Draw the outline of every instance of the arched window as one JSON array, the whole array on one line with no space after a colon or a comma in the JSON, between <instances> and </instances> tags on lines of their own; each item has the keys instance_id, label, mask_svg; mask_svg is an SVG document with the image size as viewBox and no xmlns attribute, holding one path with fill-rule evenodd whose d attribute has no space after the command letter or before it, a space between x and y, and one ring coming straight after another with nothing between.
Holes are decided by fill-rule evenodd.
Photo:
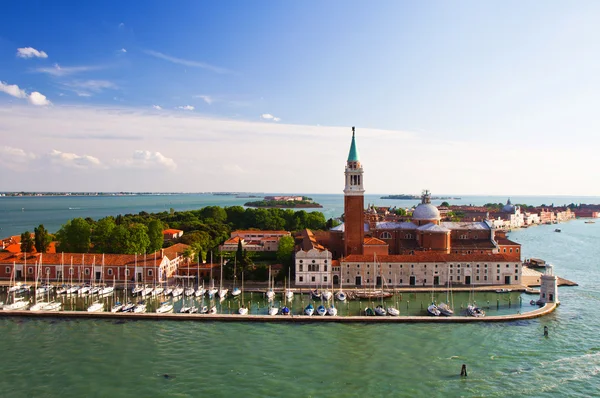
<instances>
[{"instance_id":1,"label":"arched window","mask_svg":"<svg viewBox=\"0 0 600 398\"><path fill-rule=\"evenodd\" d=\"M380 236L381 239L392 239L392 235L389 232L385 231L381 233Z\"/></svg>"},{"instance_id":2,"label":"arched window","mask_svg":"<svg viewBox=\"0 0 600 398\"><path fill-rule=\"evenodd\" d=\"M85 275L89 275L90 273L90 269L86 268L85 271Z\"/></svg>"},{"instance_id":3,"label":"arched window","mask_svg":"<svg viewBox=\"0 0 600 398\"><path fill-rule=\"evenodd\" d=\"M46 267L45 271L46 273L46 275L50 275L50 271L51 273L50 268L51 267Z\"/></svg>"},{"instance_id":4,"label":"arched window","mask_svg":"<svg viewBox=\"0 0 600 398\"><path fill-rule=\"evenodd\" d=\"M299 266L299 272L303 272L303 266L301 263Z\"/></svg>"}]
</instances>

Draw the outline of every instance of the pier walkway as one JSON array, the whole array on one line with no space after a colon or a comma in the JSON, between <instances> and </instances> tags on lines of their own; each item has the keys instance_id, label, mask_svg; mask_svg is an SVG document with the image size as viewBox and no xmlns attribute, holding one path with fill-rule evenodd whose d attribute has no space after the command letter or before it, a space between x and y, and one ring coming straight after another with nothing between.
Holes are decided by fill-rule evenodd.
<instances>
[{"instance_id":1,"label":"pier walkway","mask_svg":"<svg viewBox=\"0 0 600 398\"><path fill-rule=\"evenodd\" d=\"M547 303L542 307L535 310L517 314L481 317L483 318L463 316L440 317L426 316L400 316L396 317L388 316L320 316L291 315L287 316L220 314L187 314L171 313L167 314L147 313L124 313L73 311L48 312L40 311L6 311L0 310L0 317L56 318L83 319L130 320L155 320L217 322L253 322L276 323L366 323L461 323L488 322L509 322L537 318L553 312L557 307L558 303Z\"/></svg>"}]
</instances>

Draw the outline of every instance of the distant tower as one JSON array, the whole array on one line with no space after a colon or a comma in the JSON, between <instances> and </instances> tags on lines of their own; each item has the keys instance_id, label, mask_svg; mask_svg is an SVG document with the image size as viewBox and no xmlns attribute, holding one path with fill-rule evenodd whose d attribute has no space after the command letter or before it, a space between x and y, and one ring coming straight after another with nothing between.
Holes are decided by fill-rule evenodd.
<instances>
[{"instance_id":1,"label":"distant tower","mask_svg":"<svg viewBox=\"0 0 600 398\"><path fill-rule=\"evenodd\" d=\"M359 156L355 141L355 127L352 127L352 140L345 170L344 209L345 222L344 227L344 255L357 254L362 254L363 250L364 232L364 197L363 176L363 169L359 160Z\"/></svg>"}]
</instances>

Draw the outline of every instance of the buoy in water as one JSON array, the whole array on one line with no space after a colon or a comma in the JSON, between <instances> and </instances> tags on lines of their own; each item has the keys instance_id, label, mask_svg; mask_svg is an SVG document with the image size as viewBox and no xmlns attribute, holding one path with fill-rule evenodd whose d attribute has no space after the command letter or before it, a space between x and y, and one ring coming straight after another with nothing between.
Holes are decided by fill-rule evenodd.
<instances>
[{"instance_id":1,"label":"buoy in water","mask_svg":"<svg viewBox=\"0 0 600 398\"><path fill-rule=\"evenodd\" d=\"M463 364L461 370L460 376L463 377L467 377L467 371L466 364Z\"/></svg>"},{"instance_id":2,"label":"buoy in water","mask_svg":"<svg viewBox=\"0 0 600 398\"><path fill-rule=\"evenodd\" d=\"M548 327L546 326L544 326L544 336L547 337L548 337Z\"/></svg>"}]
</instances>

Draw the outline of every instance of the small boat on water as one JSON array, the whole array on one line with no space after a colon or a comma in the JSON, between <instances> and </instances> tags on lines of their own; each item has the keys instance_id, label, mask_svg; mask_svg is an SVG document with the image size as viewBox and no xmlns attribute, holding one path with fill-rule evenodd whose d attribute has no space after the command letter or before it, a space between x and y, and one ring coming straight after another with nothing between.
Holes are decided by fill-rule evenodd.
<instances>
[{"instance_id":1,"label":"small boat on water","mask_svg":"<svg viewBox=\"0 0 600 398\"><path fill-rule=\"evenodd\" d=\"M427 311L429 315L435 316L439 316L441 313L437 306L433 303L432 304L428 306Z\"/></svg>"},{"instance_id":2,"label":"small boat on water","mask_svg":"<svg viewBox=\"0 0 600 398\"><path fill-rule=\"evenodd\" d=\"M111 309L111 312L114 313L121 312L124 307L125 306L121 303L117 301L118 302L115 302Z\"/></svg>"},{"instance_id":3,"label":"small boat on water","mask_svg":"<svg viewBox=\"0 0 600 398\"><path fill-rule=\"evenodd\" d=\"M387 309L387 313L391 316L398 316L400 315L400 311L394 307L388 307Z\"/></svg>"},{"instance_id":4,"label":"small boat on water","mask_svg":"<svg viewBox=\"0 0 600 398\"><path fill-rule=\"evenodd\" d=\"M593 224L596 222L594 221L586 221L584 223L589 224Z\"/></svg>"},{"instance_id":5,"label":"small boat on water","mask_svg":"<svg viewBox=\"0 0 600 398\"><path fill-rule=\"evenodd\" d=\"M195 297L202 297L206 293L206 289L202 286L200 286L196 289L195 293Z\"/></svg>"},{"instance_id":6,"label":"small boat on water","mask_svg":"<svg viewBox=\"0 0 600 398\"><path fill-rule=\"evenodd\" d=\"M446 316L452 316L454 313L452 309L445 303L440 303L437 307L441 315Z\"/></svg>"},{"instance_id":7,"label":"small boat on water","mask_svg":"<svg viewBox=\"0 0 600 398\"><path fill-rule=\"evenodd\" d=\"M211 306L211 307L208 312L210 314L217 314L218 312L216 305L215 305Z\"/></svg>"},{"instance_id":8,"label":"small boat on water","mask_svg":"<svg viewBox=\"0 0 600 398\"><path fill-rule=\"evenodd\" d=\"M510 293L511 291L512 290L507 288L501 288L503 289L498 289L497 288L496 293Z\"/></svg>"},{"instance_id":9,"label":"small boat on water","mask_svg":"<svg viewBox=\"0 0 600 398\"><path fill-rule=\"evenodd\" d=\"M327 308L327 314L330 316L337 316L338 312L337 308L335 307L333 303Z\"/></svg>"},{"instance_id":10,"label":"small boat on water","mask_svg":"<svg viewBox=\"0 0 600 398\"><path fill-rule=\"evenodd\" d=\"M195 291L193 287L189 287L185 289L184 293L186 297L187 297L191 296L195 294Z\"/></svg>"},{"instance_id":11,"label":"small boat on water","mask_svg":"<svg viewBox=\"0 0 600 398\"><path fill-rule=\"evenodd\" d=\"M97 301L95 302L87 308L87 312L103 312L104 310L104 303L102 302Z\"/></svg>"},{"instance_id":12,"label":"small boat on water","mask_svg":"<svg viewBox=\"0 0 600 398\"><path fill-rule=\"evenodd\" d=\"M154 290L154 288L150 286L145 286L140 294L141 294L142 297L145 297L152 294Z\"/></svg>"},{"instance_id":13,"label":"small boat on water","mask_svg":"<svg viewBox=\"0 0 600 398\"><path fill-rule=\"evenodd\" d=\"M323 290L325 291L322 291L322 296L323 300L327 301L331 300L332 296L333 296L331 292L327 290Z\"/></svg>"},{"instance_id":14,"label":"small boat on water","mask_svg":"<svg viewBox=\"0 0 600 398\"><path fill-rule=\"evenodd\" d=\"M165 289L164 288L160 286L155 286L152 292L152 296L154 297L159 296L163 293Z\"/></svg>"},{"instance_id":15,"label":"small boat on water","mask_svg":"<svg viewBox=\"0 0 600 398\"><path fill-rule=\"evenodd\" d=\"M285 293L285 296L288 301L289 301L293 300L294 296L294 292L290 289L288 288Z\"/></svg>"},{"instance_id":16,"label":"small boat on water","mask_svg":"<svg viewBox=\"0 0 600 398\"><path fill-rule=\"evenodd\" d=\"M135 295L133 296L140 294L144 291L144 286L142 285L136 285L136 286L132 288L132 295Z\"/></svg>"},{"instance_id":17,"label":"small boat on water","mask_svg":"<svg viewBox=\"0 0 600 398\"><path fill-rule=\"evenodd\" d=\"M287 306L283 306L285 307L282 307L281 311L281 315L288 315L290 314L290 310Z\"/></svg>"},{"instance_id":18,"label":"small boat on water","mask_svg":"<svg viewBox=\"0 0 600 398\"><path fill-rule=\"evenodd\" d=\"M51 301L47 303L46 304L41 310L44 311L52 311L52 312L56 311L60 311L62 307L62 303L53 301Z\"/></svg>"},{"instance_id":19,"label":"small boat on water","mask_svg":"<svg viewBox=\"0 0 600 398\"><path fill-rule=\"evenodd\" d=\"M27 309L29 305L29 301L24 300L23 298L18 297L14 298L14 302L11 304L6 304L3 306L3 310L8 311L14 311L25 310Z\"/></svg>"},{"instance_id":20,"label":"small boat on water","mask_svg":"<svg viewBox=\"0 0 600 398\"><path fill-rule=\"evenodd\" d=\"M477 317L483 317L485 316L485 312L481 309L478 307L474 305L468 305L467 308L467 314L468 316Z\"/></svg>"},{"instance_id":21,"label":"small boat on water","mask_svg":"<svg viewBox=\"0 0 600 398\"><path fill-rule=\"evenodd\" d=\"M272 316L277 315L279 311L279 308L273 305L269 307L268 314Z\"/></svg>"},{"instance_id":22,"label":"small boat on water","mask_svg":"<svg viewBox=\"0 0 600 398\"><path fill-rule=\"evenodd\" d=\"M162 302L160 306L157 308L156 313L169 313L173 312L173 304L169 302Z\"/></svg>"},{"instance_id":23,"label":"small boat on water","mask_svg":"<svg viewBox=\"0 0 600 398\"><path fill-rule=\"evenodd\" d=\"M177 286L178 287L173 288L171 293L173 297L179 297L183 295L184 291L185 290L181 287Z\"/></svg>"},{"instance_id":24,"label":"small boat on water","mask_svg":"<svg viewBox=\"0 0 600 398\"><path fill-rule=\"evenodd\" d=\"M381 305L377 305L374 310L375 314L378 316L385 316L386 314L386 309Z\"/></svg>"},{"instance_id":25,"label":"small boat on water","mask_svg":"<svg viewBox=\"0 0 600 398\"><path fill-rule=\"evenodd\" d=\"M172 294L173 289L174 288L168 287L163 291L165 292L163 292L165 296L168 296Z\"/></svg>"},{"instance_id":26,"label":"small boat on water","mask_svg":"<svg viewBox=\"0 0 600 398\"><path fill-rule=\"evenodd\" d=\"M105 286L99 290L98 295L101 297L105 297L110 295L113 294L114 290L114 286Z\"/></svg>"},{"instance_id":27,"label":"small boat on water","mask_svg":"<svg viewBox=\"0 0 600 398\"><path fill-rule=\"evenodd\" d=\"M17 284L11 287L8 291L8 293L22 294L25 293L29 292L31 287L28 285L18 282Z\"/></svg>"},{"instance_id":28,"label":"small boat on water","mask_svg":"<svg viewBox=\"0 0 600 398\"><path fill-rule=\"evenodd\" d=\"M65 285L61 285L63 286L58 287L55 294L60 295L66 294L69 287Z\"/></svg>"},{"instance_id":29,"label":"small boat on water","mask_svg":"<svg viewBox=\"0 0 600 398\"><path fill-rule=\"evenodd\" d=\"M555 232L559 232L560 234L561 230L561 229L558 228L553 231Z\"/></svg>"},{"instance_id":30,"label":"small boat on water","mask_svg":"<svg viewBox=\"0 0 600 398\"><path fill-rule=\"evenodd\" d=\"M247 315L248 313L248 308L243 305L239 307L238 312L239 315ZM205 308L207 307L202 307Z\"/></svg>"},{"instance_id":31,"label":"small boat on water","mask_svg":"<svg viewBox=\"0 0 600 398\"><path fill-rule=\"evenodd\" d=\"M241 289L237 287L236 287L232 290L231 295L234 297L236 297L240 295L241 293Z\"/></svg>"},{"instance_id":32,"label":"small boat on water","mask_svg":"<svg viewBox=\"0 0 600 398\"><path fill-rule=\"evenodd\" d=\"M312 304L308 304L305 308L304 310L304 314L308 316L312 316L314 313L314 308Z\"/></svg>"},{"instance_id":33,"label":"small boat on water","mask_svg":"<svg viewBox=\"0 0 600 398\"><path fill-rule=\"evenodd\" d=\"M209 310L207 306L205 305L201 307L200 306L198 313L203 314L209 313L208 312Z\"/></svg>"},{"instance_id":34,"label":"small boat on water","mask_svg":"<svg viewBox=\"0 0 600 398\"><path fill-rule=\"evenodd\" d=\"M321 293L316 289L314 290L312 290L311 293L312 298L318 300L321 298Z\"/></svg>"},{"instance_id":35,"label":"small boat on water","mask_svg":"<svg viewBox=\"0 0 600 398\"><path fill-rule=\"evenodd\" d=\"M373 309L369 307L366 307L364 311L365 316L375 316L375 313Z\"/></svg>"},{"instance_id":36,"label":"small boat on water","mask_svg":"<svg viewBox=\"0 0 600 398\"><path fill-rule=\"evenodd\" d=\"M146 313L147 311L147 306L145 302L146 301L141 301L133 308L133 312L136 313Z\"/></svg>"},{"instance_id":37,"label":"small boat on water","mask_svg":"<svg viewBox=\"0 0 600 398\"><path fill-rule=\"evenodd\" d=\"M121 311L124 312L133 312L134 309L136 305L134 303L130 302L129 302L123 306Z\"/></svg>"},{"instance_id":38,"label":"small boat on water","mask_svg":"<svg viewBox=\"0 0 600 398\"><path fill-rule=\"evenodd\" d=\"M335 295L336 299L339 301L345 301L347 297L347 296L344 292L340 290Z\"/></svg>"},{"instance_id":39,"label":"small boat on water","mask_svg":"<svg viewBox=\"0 0 600 398\"><path fill-rule=\"evenodd\" d=\"M323 316L327 313L325 306L321 305L320 304L317 308L317 314Z\"/></svg>"}]
</instances>

